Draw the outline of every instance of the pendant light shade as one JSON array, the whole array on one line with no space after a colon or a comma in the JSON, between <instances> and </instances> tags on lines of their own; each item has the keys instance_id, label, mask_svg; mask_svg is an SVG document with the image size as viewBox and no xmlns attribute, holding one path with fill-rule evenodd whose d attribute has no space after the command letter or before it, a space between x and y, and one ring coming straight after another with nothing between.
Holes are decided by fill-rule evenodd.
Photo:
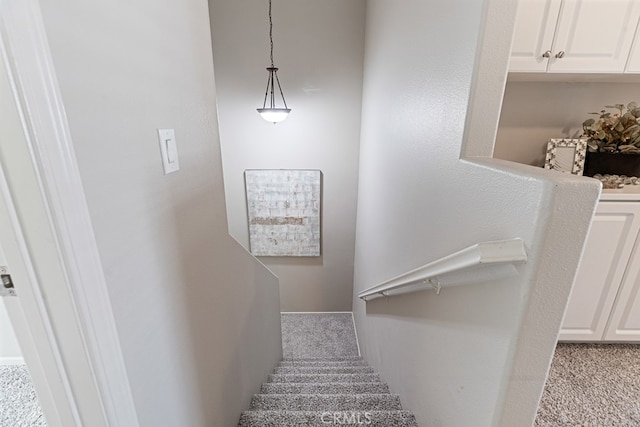
<instances>
[{"instance_id":1,"label":"pendant light shade","mask_svg":"<svg viewBox=\"0 0 640 427\"><path fill-rule=\"evenodd\" d=\"M276 108L262 108L257 110L263 119L269 122L277 123L282 121L286 119L291 110L292 109Z\"/></svg>"},{"instance_id":2,"label":"pendant light shade","mask_svg":"<svg viewBox=\"0 0 640 427\"><path fill-rule=\"evenodd\" d=\"M264 119L275 124L286 119L291 110L287 106L277 73L278 69L274 66L273 53L273 33L272 10L272 1L269 0L269 30L271 66L266 68L269 74L262 108L256 109ZM282 102L282 106L278 107L276 103L276 99L278 92Z\"/></svg>"}]
</instances>

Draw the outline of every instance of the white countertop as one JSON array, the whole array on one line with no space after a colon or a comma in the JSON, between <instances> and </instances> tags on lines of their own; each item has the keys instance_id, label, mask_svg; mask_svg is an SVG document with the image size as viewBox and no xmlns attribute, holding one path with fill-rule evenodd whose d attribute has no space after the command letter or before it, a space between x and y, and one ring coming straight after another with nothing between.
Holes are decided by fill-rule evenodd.
<instances>
[{"instance_id":1,"label":"white countertop","mask_svg":"<svg viewBox=\"0 0 640 427\"><path fill-rule=\"evenodd\" d=\"M640 185L628 185L621 189L603 189L600 198L601 201L640 201Z\"/></svg>"}]
</instances>

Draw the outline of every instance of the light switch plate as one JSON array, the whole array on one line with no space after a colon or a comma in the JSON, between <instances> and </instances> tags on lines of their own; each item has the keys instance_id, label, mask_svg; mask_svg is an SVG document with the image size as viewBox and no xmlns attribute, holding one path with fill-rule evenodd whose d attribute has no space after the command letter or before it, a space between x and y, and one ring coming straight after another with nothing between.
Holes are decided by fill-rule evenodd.
<instances>
[{"instance_id":1,"label":"light switch plate","mask_svg":"<svg viewBox=\"0 0 640 427\"><path fill-rule=\"evenodd\" d=\"M177 147L174 129L158 129L158 135L160 146L163 165L165 174L169 174L179 170L179 165Z\"/></svg>"}]
</instances>

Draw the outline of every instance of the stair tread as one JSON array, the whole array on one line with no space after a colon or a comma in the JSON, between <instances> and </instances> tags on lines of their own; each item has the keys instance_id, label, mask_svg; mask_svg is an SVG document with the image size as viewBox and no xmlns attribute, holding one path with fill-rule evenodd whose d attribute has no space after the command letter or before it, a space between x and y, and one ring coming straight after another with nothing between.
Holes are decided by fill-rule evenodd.
<instances>
[{"instance_id":1,"label":"stair tread","mask_svg":"<svg viewBox=\"0 0 640 427\"><path fill-rule=\"evenodd\" d=\"M375 427L418 427L414 413L402 409L402 404L399 395L391 393L389 387L359 353L352 314L348 313L282 313L282 330L283 358L261 386L258 393L252 396L249 410L242 412L238 427L325 427L329 425L365 425Z\"/></svg>"},{"instance_id":2,"label":"stair tread","mask_svg":"<svg viewBox=\"0 0 640 427\"><path fill-rule=\"evenodd\" d=\"M402 410L399 396L394 394L257 394L251 399L250 410L272 410L325 411L366 410Z\"/></svg>"},{"instance_id":3,"label":"stair tread","mask_svg":"<svg viewBox=\"0 0 640 427\"><path fill-rule=\"evenodd\" d=\"M393 411L246 411L242 413L238 427L298 427L302 426L315 427L325 427L329 425L366 425L372 427L418 427L415 417L410 411L402 410Z\"/></svg>"},{"instance_id":4,"label":"stair tread","mask_svg":"<svg viewBox=\"0 0 640 427\"><path fill-rule=\"evenodd\" d=\"M364 360L362 356L343 356L341 357L335 357L305 358L283 357L282 361L341 361L360 360Z\"/></svg>"},{"instance_id":5,"label":"stair tread","mask_svg":"<svg viewBox=\"0 0 640 427\"><path fill-rule=\"evenodd\" d=\"M372 373L374 374L269 374L267 382L274 383L285 383L289 382L293 383L312 382L381 382L379 374Z\"/></svg>"},{"instance_id":6,"label":"stair tread","mask_svg":"<svg viewBox=\"0 0 640 427\"><path fill-rule=\"evenodd\" d=\"M325 366L329 367L334 366L368 366L367 362L363 360L342 360L336 361L316 360L314 361L283 361L278 364L278 367L299 366Z\"/></svg>"},{"instance_id":7,"label":"stair tread","mask_svg":"<svg viewBox=\"0 0 640 427\"><path fill-rule=\"evenodd\" d=\"M374 373L373 368L367 366L349 367L302 367L297 366L293 367L276 367L273 372L275 374L311 374L315 373L326 374L341 374L370 373Z\"/></svg>"},{"instance_id":8,"label":"stair tread","mask_svg":"<svg viewBox=\"0 0 640 427\"><path fill-rule=\"evenodd\" d=\"M371 393L378 394L389 393L389 388L387 384L382 382L353 382L349 383L341 382L335 383L264 383L259 391L263 394L267 394L271 393L278 394L329 393L356 393L360 394Z\"/></svg>"}]
</instances>

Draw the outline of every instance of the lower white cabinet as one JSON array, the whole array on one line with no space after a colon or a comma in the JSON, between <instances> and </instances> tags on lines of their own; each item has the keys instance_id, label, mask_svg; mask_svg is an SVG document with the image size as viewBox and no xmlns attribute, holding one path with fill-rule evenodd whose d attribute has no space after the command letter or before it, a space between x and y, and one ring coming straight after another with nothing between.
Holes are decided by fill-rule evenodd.
<instances>
[{"instance_id":1,"label":"lower white cabinet","mask_svg":"<svg viewBox=\"0 0 640 427\"><path fill-rule=\"evenodd\" d=\"M640 200L619 201L615 200L601 200L598 205L587 240L561 330L559 339L567 341L640 341L640 266L640 243L636 244L639 240L640 228Z\"/></svg>"},{"instance_id":2,"label":"lower white cabinet","mask_svg":"<svg viewBox=\"0 0 640 427\"><path fill-rule=\"evenodd\" d=\"M611 341L636 341L640 342L640 296L638 292L640 288L640 249L637 243L627 268L623 283L618 292L604 335L604 340Z\"/></svg>"}]
</instances>

